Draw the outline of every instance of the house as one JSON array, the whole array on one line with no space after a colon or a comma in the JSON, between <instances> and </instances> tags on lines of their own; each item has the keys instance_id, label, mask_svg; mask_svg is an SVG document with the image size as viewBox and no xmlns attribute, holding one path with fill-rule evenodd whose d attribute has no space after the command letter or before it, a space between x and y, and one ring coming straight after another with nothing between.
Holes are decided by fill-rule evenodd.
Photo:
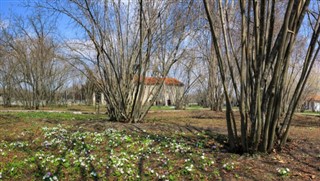
<instances>
[{"instance_id":1,"label":"house","mask_svg":"<svg viewBox=\"0 0 320 181\"><path fill-rule=\"evenodd\" d=\"M175 106L177 102L178 98L179 100L183 94L184 90L184 84L178 80L174 78L168 78L170 77L162 78L150 77L146 77L144 82L145 86L145 91L142 100L144 102L153 100L153 96L157 96L156 100L153 105ZM158 94L156 93L158 87L156 87L161 85L161 84L163 80L163 85Z\"/></svg>"},{"instance_id":2,"label":"house","mask_svg":"<svg viewBox=\"0 0 320 181\"><path fill-rule=\"evenodd\" d=\"M320 95L316 95L311 97L310 97L306 103L305 106L305 108L313 111L314 112L320 112Z\"/></svg>"},{"instance_id":3,"label":"house","mask_svg":"<svg viewBox=\"0 0 320 181\"><path fill-rule=\"evenodd\" d=\"M168 77L164 78L152 77L145 77L144 84L145 88L144 90L144 94L142 97L142 102L151 101L156 95L155 102L152 104L156 105L171 106L175 106L177 102L182 96L184 92L184 84L178 80L174 78L170 78ZM102 93L93 93L93 106L97 103L104 105L106 105L106 102ZM158 93L157 94L157 90L163 81L163 85Z\"/></svg>"}]
</instances>

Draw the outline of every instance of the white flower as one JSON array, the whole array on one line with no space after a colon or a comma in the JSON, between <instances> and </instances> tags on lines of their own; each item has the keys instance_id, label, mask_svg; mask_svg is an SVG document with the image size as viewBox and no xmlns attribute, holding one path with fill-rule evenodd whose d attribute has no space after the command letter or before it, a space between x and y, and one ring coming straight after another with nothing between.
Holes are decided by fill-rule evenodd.
<instances>
[{"instance_id":1,"label":"white flower","mask_svg":"<svg viewBox=\"0 0 320 181\"><path fill-rule=\"evenodd\" d=\"M290 171L290 169L288 168L278 168L276 169L279 174L283 176L288 175L288 174Z\"/></svg>"},{"instance_id":2,"label":"white flower","mask_svg":"<svg viewBox=\"0 0 320 181\"><path fill-rule=\"evenodd\" d=\"M124 173L123 169L121 169L119 170L122 175Z\"/></svg>"},{"instance_id":3,"label":"white flower","mask_svg":"<svg viewBox=\"0 0 320 181\"><path fill-rule=\"evenodd\" d=\"M81 162L80 166L81 165L82 166L86 166L85 162Z\"/></svg>"},{"instance_id":4,"label":"white flower","mask_svg":"<svg viewBox=\"0 0 320 181\"><path fill-rule=\"evenodd\" d=\"M149 170L153 175L154 171L153 169L149 169Z\"/></svg>"},{"instance_id":5,"label":"white flower","mask_svg":"<svg viewBox=\"0 0 320 181\"><path fill-rule=\"evenodd\" d=\"M192 164L189 166L184 167L190 172L193 170L193 164Z\"/></svg>"},{"instance_id":6,"label":"white flower","mask_svg":"<svg viewBox=\"0 0 320 181\"><path fill-rule=\"evenodd\" d=\"M224 164L223 167L224 168L228 165Z\"/></svg>"},{"instance_id":7,"label":"white flower","mask_svg":"<svg viewBox=\"0 0 320 181\"><path fill-rule=\"evenodd\" d=\"M94 177L98 176L97 175L97 173L93 171L89 174L92 175Z\"/></svg>"}]
</instances>

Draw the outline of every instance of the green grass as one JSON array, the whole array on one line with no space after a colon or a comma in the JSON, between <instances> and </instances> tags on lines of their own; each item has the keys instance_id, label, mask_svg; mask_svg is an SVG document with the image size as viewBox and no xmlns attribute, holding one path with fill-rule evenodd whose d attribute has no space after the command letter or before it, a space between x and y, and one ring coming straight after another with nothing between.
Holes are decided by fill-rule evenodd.
<instances>
[{"instance_id":1,"label":"green grass","mask_svg":"<svg viewBox=\"0 0 320 181\"><path fill-rule=\"evenodd\" d=\"M97 115L93 114L77 114L66 112L44 112L38 111L36 112L1 112L0 115L11 115L16 117L21 118L25 120L36 119L41 119L60 120L79 120L98 119L103 119L107 118L107 116L102 114Z\"/></svg>"},{"instance_id":2,"label":"green grass","mask_svg":"<svg viewBox=\"0 0 320 181\"><path fill-rule=\"evenodd\" d=\"M156 111L159 110L175 110L174 106L152 106L150 110Z\"/></svg>"},{"instance_id":3,"label":"green grass","mask_svg":"<svg viewBox=\"0 0 320 181\"><path fill-rule=\"evenodd\" d=\"M297 112L296 114L306 115L315 116L320 116L320 112L315 112L308 110L307 110L303 112Z\"/></svg>"},{"instance_id":4,"label":"green grass","mask_svg":"<svg viewBox=\"0 0 320 181\"><path fill-rule=\"evenodd\" d=\"M96 112L97 107L96 107L92 105L49 105L44 107L40 106L39 109L39 110L48 111L46 110L51 110L68 111L74 111L91 112ZM0 109L3 110L25 110L25 107L21 106L12 106L8 107L0 106ZM104 106L100 106L100 110L104 110L105 109Z\"/></svg>"},{"instance_id":5,"label":"green grass","mask_svg":"<svg viewBox=\"0 0 320 181\"><path fill-rule=\"evenodd\" d=\"M163 110L175 110L175 107L173 106L152 106L150 110L154 111ZM201 106L195 105L191 105L193 106L188 106L187 105L186 110L201 110L206 109Z\"/></svg>"},{"instance_id":6,"label":"green grass","mask_svg":"<svg viewBox=\"0 0 320 181\"><path fill-rule=\"evenodd\" d=\"M201 110L205 109L201 106L195 105L191 105L193 106L187 106L186 109L189 110Z\"/></svg>"}]
</instances>

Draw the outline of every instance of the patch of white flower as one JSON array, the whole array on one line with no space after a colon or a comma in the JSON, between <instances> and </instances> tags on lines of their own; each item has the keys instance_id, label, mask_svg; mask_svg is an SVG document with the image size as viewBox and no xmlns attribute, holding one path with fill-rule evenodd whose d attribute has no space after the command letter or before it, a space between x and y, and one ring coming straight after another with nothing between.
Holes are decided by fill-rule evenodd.
<instances>
[{"instance_id":1,"label":"patch of white flower","mask_svg":"<svg viewBox=\"0 0 320 181\"><path fill-rule=\"evenodd\" d=\"M278 168L276 169L279 175L282 176L286 176L290 173L290 169L288 168Z\"/></svg>"},{"instance_id":2,"label":"patch of white flower","mask_svg":"<svg viewBox=\"0 0 320 181\"><path fill-rule=\"evenodd\" d=\"M228 171L230 171L234 169L234 165L236 165L232 162L233 163L225 163L223 166L224 169Z\"/></svg>"},{"instance_id":3,"label":"patch of white flower","mask_svg":"<svg viewBox=\"0 0 320 181\"><path fill-rule=\"evenodd\" d=\"M187 166L184 168L190 172L193 171L193 167L194 168L193 164L191 164Z\"/></svg>"}]
</instances>

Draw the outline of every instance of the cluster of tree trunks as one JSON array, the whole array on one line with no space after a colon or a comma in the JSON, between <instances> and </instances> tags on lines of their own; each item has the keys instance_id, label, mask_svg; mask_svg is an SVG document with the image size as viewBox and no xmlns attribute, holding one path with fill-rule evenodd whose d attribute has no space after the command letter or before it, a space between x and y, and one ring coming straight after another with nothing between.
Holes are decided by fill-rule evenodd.
<instances>
[{"instance_id":1,"label":"cluster of tree trunks","mask_svg":"<svg viewBox=\"0 0 320 181\"><path fill-rule=\"evenodd\" d=\"M224 1L220 0L214 3L203 0L207 17L209 23L215 54L217 58L226 100L226 111L229 145L231 150L237 150L247 152L271 152L275 146L281 146L286 143L293 114L303 91L310 73L319 51L319 36L320 30L319 23L320 17L318 12L319 4L315 3L316 7L311 7L310 0L294 1L289 1L282 4L274 0L252 1L240 0L236 6L232 1ZM301 29L310 32L309 41L304 56L300 61L303 61L302 72L295 78L298 80L296 85L290 89L294 92L289 95L287 83L289 67L291 60L292 51L298 36ZM237 28L241 29L240 53L239 55L234 55L233 47L235 42L230 32L230 17L232 17L234 12L241 23ZM234 91L239 104L239 109L241 117L240 128L240 134L239 136L230 96L226 82L226 77L231 77ZM218 33L214 24L213 12L219 15L222 34L222 40L218 37ZM308 23L308 26L303 26L303 22ZM235 77L235 71L240 78ZM277 12L278 8L282 11ZM235 70L232 65L236 66Z\"/></svg>"}]
</instances>

